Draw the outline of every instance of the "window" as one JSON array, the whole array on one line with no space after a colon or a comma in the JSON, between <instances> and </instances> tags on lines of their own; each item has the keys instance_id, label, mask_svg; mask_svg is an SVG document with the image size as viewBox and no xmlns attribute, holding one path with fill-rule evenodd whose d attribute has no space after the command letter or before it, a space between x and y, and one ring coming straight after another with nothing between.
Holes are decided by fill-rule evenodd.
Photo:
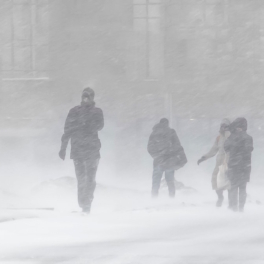
<instances>
[{"instance_id":1,"label":"window","mask_svg":"<svg viewBox=\"0 0 264 264\"><path fill-rule=\"evenodd\" d=\"M4 80L29 79L48 79L47 68L48 70L48 59L49 49L48 45L49 37L49 0L1 0L1 10L0 25L1 29L2 71L2 77Z\"/></svg>"},{"instance_id":2,"label":"window","mask_svg":"<svg viewBox=\"0 0 264 264\"><path fill-rule=\"evenodd\" d=\"M137 61L138 61L137 70L144 74L146 79L158 79L162 76L163 72L163 41L161 29L161 0L134 0L133 12L134 22L134 31L136 35Z\"/></svg>"}]
</instances>

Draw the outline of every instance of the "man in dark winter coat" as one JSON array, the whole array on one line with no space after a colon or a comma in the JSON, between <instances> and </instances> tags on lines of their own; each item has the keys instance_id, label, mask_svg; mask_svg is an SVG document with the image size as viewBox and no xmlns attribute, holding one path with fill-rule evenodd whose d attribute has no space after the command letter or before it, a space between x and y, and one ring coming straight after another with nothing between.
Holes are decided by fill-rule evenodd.
<instances>
[{"instance_id":1,"label":"man in dark winter coat","mask_svg":"<svg viewBox=\"0 0 264 264\"><path fill-rule=\"evenodd\" d=\"M230 209L237 211L243 212L246 199L246 186L250 179L251 167L251 154L253 150L253 141L252 137L247 134L247 120L244 118L237 118L230 126L231 135L226 141L224 145L224 149L228 154L228 177L230 181L231 186L230 191ZM237 194L239 190L239 195Z\"/></svg>"},{"instance_id":2,"label":"man in dark winter coat","mask_svg":"<svg viewBox=\"0 0 264 264\"><path fill-rule=\"evenodd\" d=\"M61 148L59 154L60 158L65 160L66 150L69 140L71 140L71 151L70 158L74 161L76 175L78 183L78 202L83 211L84 212L89 213L90 211L93 195L96 185L95 178L99 160L100 158L100 152L101 144L97 133L103 128L104 124L103 111L99 108L95 107L94 96L94 91L90 88L85 88L83 91L81 104L71 109L67 117L64 128L64 133L61 140Z\"/></svg>"},{"instance_id":3,"label":"man in dark winter coat","mask_svg":"<svg viewBox=\"0 0 264 264\"><path fill-rule=\"evenodd\" d=\"M183 149L181 145L175 130L170 128L168 119L162 118L159 123L154 126L153 131L150 136L148 143L148 151L154 160L153 166L152 187L152 196L157 197L160 186L161 179L164 172L165 172L165 177L168 187L170 197L175 197L174 171L180 168L186 164L187 160Z\"/></svg>"}]
</instances>

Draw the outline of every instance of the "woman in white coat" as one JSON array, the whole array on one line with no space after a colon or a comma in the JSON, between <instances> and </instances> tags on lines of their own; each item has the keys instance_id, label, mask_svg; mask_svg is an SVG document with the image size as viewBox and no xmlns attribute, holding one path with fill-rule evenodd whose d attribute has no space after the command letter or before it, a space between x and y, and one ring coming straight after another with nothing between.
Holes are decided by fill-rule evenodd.
<instances>
[{"instance_id":1,"label":"woman in white coat","mask_svg":"<svg viewBox=\"0 0 264 264\"><path fill-rule=\"evenodd\" d=\"M212 177L212 189L216 191L218 198L216 205L217 207L221 207L222 203L224 199L223 192L224 190L228 189L228 184L227 184L223 186L218 186L217 175L218 177L220 166L222 165L226 166L227 162L227 155L224 149L224 144L226 140L230 135L229 129L230 121L227 119L223 119L221 123L220 128L219 134L216 139L214 144L209 152L201 157L198 161L198 165L202 162L206 160L215 156L216 156L216 165L213 172Z\"/></svg>"}]
</instances>

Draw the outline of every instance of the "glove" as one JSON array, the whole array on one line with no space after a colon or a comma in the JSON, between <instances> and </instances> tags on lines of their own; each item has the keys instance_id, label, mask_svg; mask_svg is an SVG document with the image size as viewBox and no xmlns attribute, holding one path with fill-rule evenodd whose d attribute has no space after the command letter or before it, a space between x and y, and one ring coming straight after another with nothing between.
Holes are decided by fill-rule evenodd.
<instances>
[{"instance_id":1,"label":"glove","mask_svg":"<svg viewBox=\"0 0 264 264\"><path fill-rule=\"evenodd\" d=\"M59 157L63 160L65 160L66 152L66 150L61 149L59 152Z\"/></svg>"},{"instance_id":2,"label":"glove","mask_svg":"<svg viewBox=\"0 0 264 264\"><path fill-rule=\"evenodd\" d=\"M198 161L197 163L198 165L202 162L206 160L206 157L204 156L202 156Z\"/></svg>"}]
</instances>

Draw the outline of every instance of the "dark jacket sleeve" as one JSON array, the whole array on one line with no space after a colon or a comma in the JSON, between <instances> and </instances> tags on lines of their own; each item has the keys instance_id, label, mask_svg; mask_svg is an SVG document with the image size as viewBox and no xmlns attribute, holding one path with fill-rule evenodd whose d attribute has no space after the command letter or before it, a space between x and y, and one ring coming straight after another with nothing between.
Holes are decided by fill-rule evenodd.
<instances>
[{"instance_id":1,"label":"dark jacket sleeve","mask_svg":"<svg viewBox=\"0 0 264 264\"><path fill-rule=\"evenodd\" d=\"M177 152L183 149L183 147L182 147L179 139L177 135L175 130L173 128L172 130L172 143L173 151L176 151Z\"/></svg>"},{"instance_id":2,"label":"dark jacket sleeve","mask_svg":"<svg viewBox=\"0 0 264 264\"><path fill-rule=\"evenodd\" d=\"M104 120L103 111L99 108L98 108L96 113L95 114L94 118L93 127L94 130L99 131L103 129L104 125Z\"/></svg>"},{"instance_id":3,"label":"dark jacket sleeve","mask_svg":"<svg viewBox=\"0 0 264 264\"><path fill-rule=\"evenodd\" d=\"M151 134L149 138L147 149L152 158L158 157L157 156L157 151L154 144L153 138L153 134Z\"/></svg>"},{"instance_id":4,"label":"dark jacket sleeve","mask_svg":"<svg viewBox=\"0 0 264 264\"><path fill-rule=\"evenodd\" d=\"M74 112L75 112L74 109L71 109L69 112L65 122L64 129L64 134L62 135L61 142L61 148L62 150L66 150L68 143L74 131L76 126L75 125L76 120Z\"/></svg>"},{"instance_id":5,"label":"dark jacket sleeve","mask_svg":"<svg viewBox=\"0 0 264 264\"><path fill-rule=\"evenodd\" d=\"M176 158L174 162L175 166L174 168L178 168L177 169L183 166L187 163L187 158L185 154L184 150L182 146L175 130L173 128L172 131L172 143L173 149L172 153L176 154ZM173 154L172 157L175 157Z\"/></svg>"},{"instance_id":6,"label":"dark jacket sleeve","mask_svg":"<svg viewBox=\"0 0 264 264\"><path fill-rule=\"evenodd\" d=\"M245 144L245 148L247 153L251 153L254 149L253 144L253 138L251 136L247 136L249 137L247 138Z\"/></svg>"},{"instance_id":7,"label":"dark jacket sleeve","mask_svg":"<svg viewBox=\"0 0 264 264\"><path fill-rule=\"evenodd\" d=\"M226 140L224 144L224 148L225 152L230 152L231 149L233 145L234 138L234 134L231 134Z\"/></svg>"}]
</instances>

